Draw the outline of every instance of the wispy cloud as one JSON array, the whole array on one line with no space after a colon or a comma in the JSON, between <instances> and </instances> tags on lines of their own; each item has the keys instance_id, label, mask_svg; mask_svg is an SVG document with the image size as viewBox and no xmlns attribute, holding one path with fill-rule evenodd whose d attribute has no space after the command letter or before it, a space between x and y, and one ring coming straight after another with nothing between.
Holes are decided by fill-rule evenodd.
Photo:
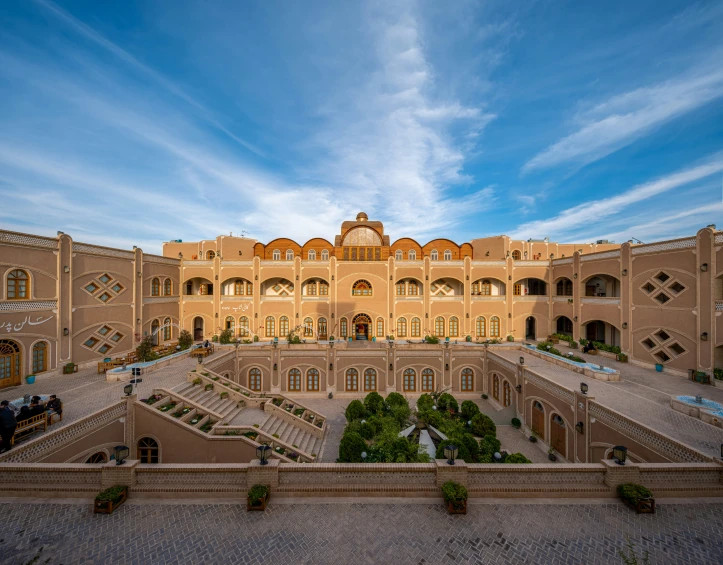
<instances>
[{"instance_id":1,"label":"wispy cloud","mask_svg":"<svg viewBox=\"0 0 723 565\"><path fill-rule=\"evenodd\" d=\"M514 238L523 238L547 236L564 241L569 233L585 225L598 225L606 219L625 210L630 206L723 171L723 151L712 156L704 163L657 179L653 181L635 186L627 191L612 197L583 203L570 208L551 218L522 224L510 235Z\"/></svg>"},{"instance_id":2,"label":"wispy cloud","mask_svg":"<svg viewBox=\"0 0 723 565\"><path fill-rule=\"evenodd\" d=\"M547 169L566 163L581 166L602 158L647 134L655 128L673 119L698 108L711 101L723 96L723 72L718 62L723 54L718 52L714 64L708 64L695 71L668 81L651 86L639 88L610 98L575 116L578 129L531 158L522 167L523 174L542 169Z\"/></svg>"}]
</instances>

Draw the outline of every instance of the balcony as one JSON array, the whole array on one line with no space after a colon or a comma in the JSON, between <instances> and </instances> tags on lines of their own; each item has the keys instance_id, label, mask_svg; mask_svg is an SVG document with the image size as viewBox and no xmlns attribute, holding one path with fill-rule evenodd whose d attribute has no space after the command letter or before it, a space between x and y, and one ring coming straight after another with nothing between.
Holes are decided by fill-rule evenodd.
<instances>
[{"instance_id":1,"label":"balcony","mask_svg":"<svg viewBox=\"0 0 723 565\"><path fill-rule=\"evenodd\" d=\"M550 298L546 295L526 295L522 296L516 295L512 297L514 302L547 302Z\"/></svg>"},{"instance_id":2,"label":"balcony","mask_svg":"<svg viewBox=\"0 0 723 565\"><path fill-rule=\"evenodd\" d=\"M505 295L472 295L471 297L472 301L485 301L483 302L494 301L503 302L507 299Z\"/></svg>"},{"instance_id":3,"label":"balcony","mask_svg":"<svg viewBox=\"0 0 723 565\"><path fill-rule=\"evenodd\" d=\"M562 302L566 303L574 299L573 298L572 296L560 295L562 296L553 296L553 302Z\"/></svg>"},{"instance_id":4,"label":"balcony","mask_svg":"<svg viewBox=\"0 0 723 565\"><path fill-rule=\"evenodd\" d=\"M462 295L448 296L438 296L434 295L429 298L433 301L460 301L464 300Z\"/></svg>"},{"instance_id":5,"label":"balcony","mask_svg":"<svg viewBox=\"0 0 723 565\"><path fill-rule=\"evenodd\" d=\"M183 295L183 300L186 301L212 301L213 299L213 295Z\"/></svg>"},{"instance_id":6,"label":"balcony","mask_svg":"<svg viewBox=\"0 0 723 565\"><path fill-rule=\"evenodd\" d=\"M307 296L305 295L301 297L302 302L303 301L328 302L330 298L329 297L328 295L314 296Z\"/></svg>"},{"instance_id":7,"label":"balcony","mask_svg":"<svg viewBox=\"0 0 723 565\"><path fill-rule=\"evenodd\" d=\"M423 300L423 296L421 295L399 295L395 296L395 301L421 301Z\"/></svg>"},{"instance_id":8,"label":"balcony","mask_svg":"<svg viewBox=\"0 0 723 565\"><path fill-rule=\"evenodd\" d=\"M294 296L261 296L261 301L264 302L278 301L281 302L293 302L294 298Z\"/></svg>"},{"instance_id":9,"label":"balcony","mask_svg":"<svg viewBox=\"0 0 723 565\"><path fill-rule=\"evenodd\" d=\"M607 304L620 305L620 297L582 297L582 304Z\"/></svg>"}]
</instances>

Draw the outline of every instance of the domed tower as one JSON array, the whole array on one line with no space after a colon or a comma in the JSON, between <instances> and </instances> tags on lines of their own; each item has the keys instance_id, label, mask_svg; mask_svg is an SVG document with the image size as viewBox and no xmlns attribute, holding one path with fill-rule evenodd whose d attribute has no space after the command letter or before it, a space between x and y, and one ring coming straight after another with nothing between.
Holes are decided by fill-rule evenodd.
<instances>
[{"instance_id":1,"label":"domed tower","mask_svg":"<svg viewBox=\"0 0 723 565\"><path fill-rule=\"evenodd\" d=\"M389 251L389 237L384 234L383 223L376 221L369 221L367 214L363 212L358 212L355 221L346 221L342 223L341 234L336 236L335 241L336 254L337 260L364 261L383 261L387 259Z\"/></svg>"},{"instance_id":2,"label":"domed tower","mask_svg":"<svg viewBox=\"0 0 723 565\"><path fill-rule=\"evenodd\" d=\"M364 222L368 221L368 217L366 213L364 212L360 212L356 217L356 221L359 222Z\"/></svg>"}]
</instances>

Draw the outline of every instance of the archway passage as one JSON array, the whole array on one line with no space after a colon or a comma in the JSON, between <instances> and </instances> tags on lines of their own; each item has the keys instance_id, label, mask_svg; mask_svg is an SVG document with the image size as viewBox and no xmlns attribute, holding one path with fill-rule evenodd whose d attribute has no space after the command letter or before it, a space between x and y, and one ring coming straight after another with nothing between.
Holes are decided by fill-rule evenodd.
<instances>
[{"instance_id":1,"label":"archway passage","mask_svg":"<svg viewBox=\"0 0 723 565\"><path fill-rule=\"evenodd\" d=\"M368 340L370 335L371 320L369 316L365 314L358 314L353 318L354 338L356 340Z\"/></svg>"},{"instance_id":2,"label":"archway passage","mask_svg":"<svg viewBox=\"0 0 723 565\"><path fill-rule=\"evenodd\" d=\"M536 322L535 318L530 316L526 320L525 329L526 339L531 340L536 340Z\"/></svg>"},{"instance_id":3,"label":"archway passage","mask_svg":"<svg viewBox=\"0 0 723 565\"><path fill-rule=\"evenodd\" d=\"M21 361L20 348L18 344L11 340L0 340L0 388L15 386L21 384L20 378L21 372Z\"/></svg>"},{"instance_id":4,"label":"archway passage","mask_svg":"<svg viewBox=\"0 0 723 565\"><path fill-rule=\"evenodd\" d=\"M193 325L193 333L195 341L199 341L203 339L204 329L204 322L202 317L198 316L194 318Z\"/></svg>"}]
</instances>

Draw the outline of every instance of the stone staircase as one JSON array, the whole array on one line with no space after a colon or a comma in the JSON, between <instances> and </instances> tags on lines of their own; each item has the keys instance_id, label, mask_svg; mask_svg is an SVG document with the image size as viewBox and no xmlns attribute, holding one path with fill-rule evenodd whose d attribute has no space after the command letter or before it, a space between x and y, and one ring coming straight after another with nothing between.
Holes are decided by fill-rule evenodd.
<instances>
[{"instance_id":1,"label":"stone staircase","mask_svg":"<svg viewBox=\"0 0 723 565\"><path fill-rule=\"evenodd\" d=\"M267 434L274 436L304 452L313 455L318 455L323 442L323 438L318 438L305 430L273 415L269 415L259 429Z\"/></svg>"},{"instance_id":2,"label":"stone staircase","mask_svg":"<svg viewBox=\"0 0 723 565\"><path fill-rule=\"evenodd\" d=\"M204 386L196 385L190 382L182 383L171 389L174 394L184 398L202 407L209 412L214 414L220 420L227 423L244 409L238 406L238 401L231 398L222 398L219 392L214 390L205 390Z\"/></svg>"}]
</instances>

